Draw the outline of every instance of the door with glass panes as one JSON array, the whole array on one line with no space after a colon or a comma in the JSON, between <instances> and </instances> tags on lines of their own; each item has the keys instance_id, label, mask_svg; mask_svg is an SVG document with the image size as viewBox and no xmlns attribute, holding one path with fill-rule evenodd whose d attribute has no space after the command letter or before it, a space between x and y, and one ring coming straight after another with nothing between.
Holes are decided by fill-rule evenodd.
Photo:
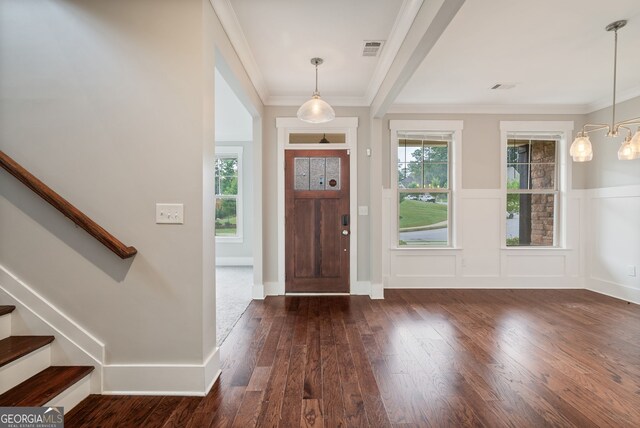
<instances>
[{"instance_id":1,"label":"door with glass panes","mask_svg":"<svg viewBox=\"0 0 640 428\"><path fill-rule=\"evenodd\" d=\"M311 292L315 293L332 292L349 292L350 221L349 216L349 156L347 150L285 150L285 292Z\"/></svg>"}]
</instances>

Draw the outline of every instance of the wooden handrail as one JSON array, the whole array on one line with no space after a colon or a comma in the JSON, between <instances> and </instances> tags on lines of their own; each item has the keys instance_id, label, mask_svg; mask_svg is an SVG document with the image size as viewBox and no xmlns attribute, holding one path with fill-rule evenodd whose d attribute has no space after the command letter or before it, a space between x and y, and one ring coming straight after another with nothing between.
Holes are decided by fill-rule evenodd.
<instances>
[{"instance_id":1,"label":"wooden handrail","mask_svg":"<svg viewBox=\"0 0 640 428\"><path fill-rule=\"evenodd\" d=\"M58 194L20 165L10 157L0 150L0 165L12 175L24 184L68 218L96 239L121 258L126 259L134 256L137 252L136 248L124 244Z\"/></svg>"}]
</instances>

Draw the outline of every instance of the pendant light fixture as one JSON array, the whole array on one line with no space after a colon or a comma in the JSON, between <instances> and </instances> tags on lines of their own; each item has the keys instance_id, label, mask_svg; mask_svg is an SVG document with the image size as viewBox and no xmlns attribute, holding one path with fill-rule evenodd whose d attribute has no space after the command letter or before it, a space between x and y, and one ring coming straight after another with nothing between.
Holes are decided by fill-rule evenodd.
<instances>
[{"instance_id":1,"label":"pendant light fixture","mask_svg":"<svg viewBox=\"0 0 640 428\"><path fill-rule=\"evenodd\" d=\"M606 137L616 137L621 129L628 133L618 152L618 158L621 160L631 160L640 158L640 129L637 129L632 139L632 132L631 125L640 125L640 117L616 123L616 94L617 72L617 56L618 30L622 28L627 24L627 20L619 20L608 25L605 30L614 32L613 92L612 119L611 124L586 124L577 135L570 148L570 154L575 162L583 162L592 160L593 156L592 146L588 134L595 131L606 130Z\"/></svg>"},{"instance_id":2,"label":"pendant light fixture","mask_svg":"<svg viewBox=\"0 0 640 428\"><path fill-rule=\"evenodd\" d=\"M318 90L318 66L323 63L323 58L312 58L310 62L315 66L315 75L316 81L315 90L312 95L312 98L303 104L299 109L297 113L297 116L300 120L311 123L323 123L331 121L335 118L335 112L329 104L320 98L320 94Z\"/></svg>"},{"instance_id":3,"label":"pendant light fixture","mask_svg":"<svg viewBox=\"0 0 640 428\"><path fill-rule=\"evenodd\" d=\"M327 138L326 140L326 134L327 133L323 134L323 138L318 142L321 144L330 144L330 142Z\"/></svg>"}]
</instances>

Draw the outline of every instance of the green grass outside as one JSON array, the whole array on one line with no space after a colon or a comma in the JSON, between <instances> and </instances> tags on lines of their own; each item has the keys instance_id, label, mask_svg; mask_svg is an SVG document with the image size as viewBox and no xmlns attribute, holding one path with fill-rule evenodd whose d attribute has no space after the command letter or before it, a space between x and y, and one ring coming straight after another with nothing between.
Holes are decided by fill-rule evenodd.
<instances>
[{"instance_id":1,"label":"green grass outside","mask_svg":"<svg viewBox=\"0 0 640 428\"><path fill-rule=\"evenodd\" d=\"M230 216L232 217L227 217L216 220L215 227L216 228L215 235L218 236L235 236L237 233L237 229L236 216Z\"/></svg>"},{"instance_id":2,"label":"green grass outside","mask_svg":"<svg viewBox=\"0 0 640 428\"><path fill-rule=\"evenodd\" d=\"M216 236L235 236L237 233L237 229L235 226L232 228L216 228Z\"/></svg>"},{"instance_id":3,"label":"green grass outside","mask_svg":"<svg viewBox=\"0 0 640 428\"><path fill-rule=\"evenodd\" d=\"M426 226L441 222L447 220L447 213L448 205L412 200L405 200L400 203L400 223L399 227L402 229L404 228Z\"/></svg>"}]
</instances>

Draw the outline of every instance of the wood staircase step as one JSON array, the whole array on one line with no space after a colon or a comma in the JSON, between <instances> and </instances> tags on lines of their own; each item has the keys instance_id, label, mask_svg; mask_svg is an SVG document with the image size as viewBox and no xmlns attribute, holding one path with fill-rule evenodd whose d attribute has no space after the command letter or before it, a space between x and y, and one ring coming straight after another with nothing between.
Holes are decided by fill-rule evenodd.
<instances>
[{"instance_id":1,"label":"wood staircase step","mask_svg":"<svg viewBox=\"0 0 640 428\"><path fill-rule=\"evenodd\" d=\"M10 313L14 311L15 310L15 306L9 305L0 305L0 316L2 316Z\"/></svg>"},{"instance_id":2,"label":"wood staircase step","mask_svg":"<svg viewBox=\"0 0 640 428\"><path fill-rule=\"evenodd\" d=\"M44 405L93 371L95 367L89 366L52 366L42 371L11 389L0 396L0 407L12 407L16 406L35 407Z\"/></svg>"},{"instance_id":3,"label":"wood staircase step","mask_svg":"<svg viewBox=\"0 0 640 428\"><path fill-rule=\"evenodd\" d=\"M54 340L54 336L11 336L4 339L0 340L0 367L10 363L28 354L49 344Z\"/></svg>"}]
</instances>

